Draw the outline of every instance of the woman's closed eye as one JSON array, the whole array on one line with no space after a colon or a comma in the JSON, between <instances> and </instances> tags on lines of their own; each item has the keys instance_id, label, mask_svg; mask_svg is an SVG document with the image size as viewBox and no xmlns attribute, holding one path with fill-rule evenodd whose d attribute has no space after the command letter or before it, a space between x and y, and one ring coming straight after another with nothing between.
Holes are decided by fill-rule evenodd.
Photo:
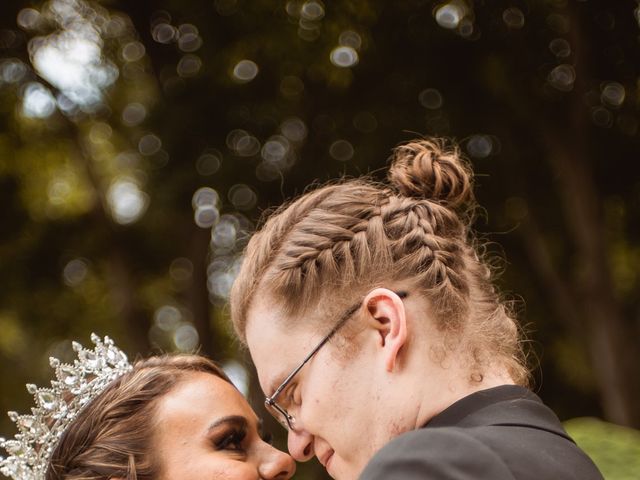
<instances>
[{"instance_id":1,"label":"woman's closed eye","mask_svg":"<svg viewBox=\"0 0 640 480\"><path fill-rule=\"evenodd\" d=\"M214 441L215 448L218 450L224 450L240 452L244 452L245 450L243 443L247 433L245 429L232 428L224 432L222 436Z\"/></svg>"}]
</instances>

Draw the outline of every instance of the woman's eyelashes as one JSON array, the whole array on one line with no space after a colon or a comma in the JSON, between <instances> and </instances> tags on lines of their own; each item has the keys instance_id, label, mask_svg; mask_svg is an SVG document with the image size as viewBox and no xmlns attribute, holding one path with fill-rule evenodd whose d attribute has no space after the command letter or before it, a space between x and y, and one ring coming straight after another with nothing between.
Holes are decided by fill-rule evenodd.
<instances>
[{"instance_id":1,"label":"woman's eyelashes","mask_svg":"<svg viewBox=\"0 0 640 480\"><path fill-rule=\"evenodd\" d=\"M243 445L243 442L247 434L246 429L231 428L222 435L221 438L215 440L214 444L217 450L226 450L240 452L244 452L245 449Z\"/></svg>"}]
</instances>

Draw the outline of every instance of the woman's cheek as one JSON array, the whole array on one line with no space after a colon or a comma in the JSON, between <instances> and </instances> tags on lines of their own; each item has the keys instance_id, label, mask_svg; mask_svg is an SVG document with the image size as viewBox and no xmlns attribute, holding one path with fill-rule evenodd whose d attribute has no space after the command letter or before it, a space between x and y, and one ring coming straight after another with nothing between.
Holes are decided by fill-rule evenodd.
<instances>
[{"instance_id":1,"label":"woman's cheek","mask_svg":"<svg viewBox=\"0 0 640 480\"><path fill-rule=\"evenodd\" d=\"M220 466L212 476L207 475L205 478L213 480L259 480L258 472L248 463L236 461L229 461L224 466Z\"/></svg>"}]
</instances>

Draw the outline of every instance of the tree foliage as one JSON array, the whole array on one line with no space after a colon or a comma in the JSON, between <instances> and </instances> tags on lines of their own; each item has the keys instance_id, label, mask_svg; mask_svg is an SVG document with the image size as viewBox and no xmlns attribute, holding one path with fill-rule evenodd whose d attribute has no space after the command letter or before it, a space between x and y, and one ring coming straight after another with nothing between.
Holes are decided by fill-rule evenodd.
<instances>
[{"instance_id":1,"label":"tree foliage","mask_svg":"<svg viewBox=\"0 0 640 480\"><path fill-rule=\"evenodd\" d=\"M6 0L1 4L0 45L0 262L3 271L0 293L0 374L4 378L0 411L29 403L21 384L48 376L46 357L70 355L68 338L86 339L90 330L111 335L130 352L200 348L219 362L242 357L230 335L224 304L240 252L262 211L300 192L311 182L366 173L381 177L392 146L419 135L444 135L458 140L477 172L476 193L486 212L475 225L490 257L496 256L502 290L513 299L531 340L532 362L541 364L537 390L562 418L593 414L623 425L640 426L639 322L640 204L638 41L640 15L636 2L550 0L349 2L205 0L172 1Z\"/></svg>"}]
</instances>

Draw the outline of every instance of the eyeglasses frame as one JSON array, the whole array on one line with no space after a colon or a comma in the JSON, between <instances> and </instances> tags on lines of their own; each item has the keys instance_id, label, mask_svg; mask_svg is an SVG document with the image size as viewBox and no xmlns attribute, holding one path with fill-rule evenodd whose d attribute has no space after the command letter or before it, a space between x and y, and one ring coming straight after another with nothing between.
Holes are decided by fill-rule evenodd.
<instances>
[{"instance_id":1,"label":"eyeglasses frame","mask_svg":"<svg viewBox=\"0 0 640 480\"><path fill-rule=\"evenodd\" d=\"M289 430L294 430L295 418L282 407L276 403L276 398L287 386L290 382L297 374L313 357L346 323L355 313L361 307L364 298L356 304L352 306L343 314L338 322L332 329L311 351L304 359L283 381L271 396L265 397L265 405L270 412L272 407L282 415L285 420ZM405 291L393 292L402 299L408 297L408 292Z\"/></svg>"}]
</instances>

